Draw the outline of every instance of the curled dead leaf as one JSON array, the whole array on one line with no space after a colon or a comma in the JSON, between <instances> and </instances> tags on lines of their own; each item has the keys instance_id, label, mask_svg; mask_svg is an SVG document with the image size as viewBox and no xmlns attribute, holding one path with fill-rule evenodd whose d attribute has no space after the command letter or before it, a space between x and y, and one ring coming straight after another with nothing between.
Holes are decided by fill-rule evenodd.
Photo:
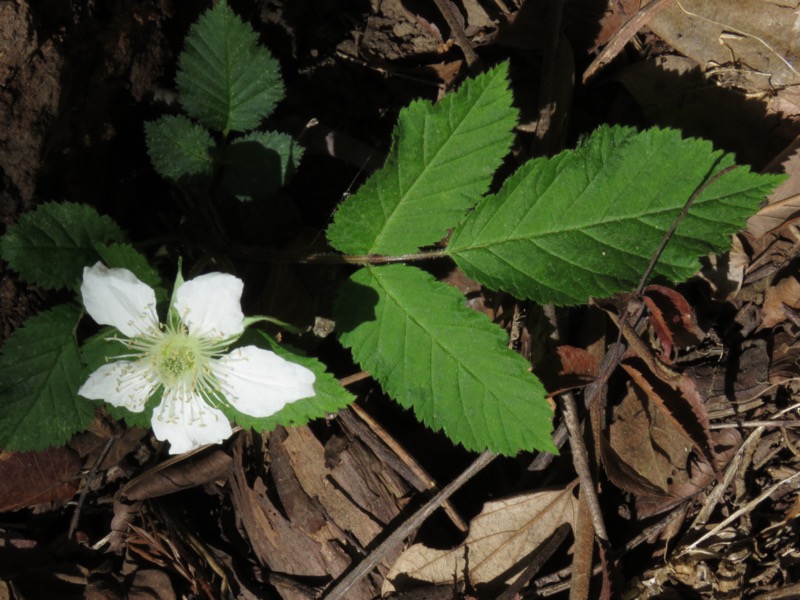
<instances>
[{"instance_id":1,"label":"curled dead leaf","mask_svg":"<svg viewBox=\"0 0 800 600\"><path fill-rule=\"evenodd\" d=\"M704 402L692 380L683 374L675 382L667 382L660 379L646 368L644 362L637 359L629 359L622 366L639 388L644 391L652 405L665 416L675 427L674 431L688 439L702 458L708 463L713 465L715 457L709 426L709 417Z\"/></svg>"},{"instance_id":2,"label":"curled dead leaf","mask_svg":"<svg viewBox=\"0 0 800 600\"><path fill-rule=\"evenodd\" d=\"M670 357L674 346L685 347L697 345L705 338L705 334L699 326L691 306L684 296L676 290L660 285L650 285L643 290L643 300L650 311L650 322L663 348L665 358Z\"/></svg>"},{"instance_id":3,"label":"curled dead leaf","mask_svg":"<svg viewBox=\"0 0 800 600\"><path fill-rule=\"evenodd\" d=\"M406 584L414 581L437 584L452 583L454 574L463 577L467 554L470 582L475 585L492 582L501 583L515 579L525 567L524 561L564 523L574 526L578 513L578 501L573 494L574 484L562 489L538 492L486 503L481 513L471 521L469 534L465 542L453 549L439 550L416 544L407 549L400 557L387 575L382 591L384 595L402 588Z\"/></svg>"}]
</instances>

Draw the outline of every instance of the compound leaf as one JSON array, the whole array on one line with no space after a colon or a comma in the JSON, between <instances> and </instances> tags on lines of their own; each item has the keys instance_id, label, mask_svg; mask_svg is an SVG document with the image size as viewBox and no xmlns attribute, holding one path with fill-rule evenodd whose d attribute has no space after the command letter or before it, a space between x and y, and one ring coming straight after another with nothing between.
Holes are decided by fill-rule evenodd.
<instances>
[{"instance_id":1,"label":"compound leaf","mask_svg":"<svg viewBox=\"0 0 800 600\"><path fill-rule=\"evenodd\" d=\"M341 340L361 366L375 377L386 391L404 407L413 409L418 419L435 430L443 430L451 440L475 451L489 450L505 454L534 449L556 451L550 437L552 413L541 384L522 357L508 349L506 334L483 315L469 309L457 289L435 281L431 275L418 269L402 265L364 268L354 273L344 286L336 305L337 327L342 331Z\"/></svg>"},{"instance_id":2,"label":"compound leaf","mask_svg":"<svg viewBox=\"0 0 800 600\"><path fill-rule=\"evenodd\" d=\"M397 255L416 251L419 247L436 243L487 190L495 171L510 148L518 112L513 108L507 75L508 65L504 63L490 71L464 83L458 91L448 95L436 105L418 100L401 111L393 136L393 143L386 163L360 189L341 204L327 233L331 245L342 252L353 254L382 254Z\"/></svg>"},{"instance_id":3,"label":"compound leaf","mask_svg":"<svg viewBox=\"0 0 800 600\"><path fill-rule=\"evenodd\" d=\"M183 116L164 116L157 120L145 124L146 141L149 155L154 168L161 176L177 182L193 176L210 176L213 171L213 163L212 150L216 145L207 130Z\"/></svg>"},{"instance_id":4,"label":"compound leaf","mask_svg":"<svg viewBox=\"0 0 800 600\"><path fill-rule=\"evenodd\" d=\"M196 24L191 27L184 50L179 57L179 68L176 80L181 102L187 113L204 125L226 134L231 131L240 131L256 128L262 119L272 112L277 102L283 98L284 90L277 62L264 47L259 46L257 34L222 1L202 15Z\"/></svg>"},{"instance_id":5,"label":"compound leaf","mask_svg":"<svg viewBox=\"0 0 800 600\"><path fill-rule=\"evenodd\" d=\"M565 151L555 157L535 159L522 166L494 196L487 197L454 231L447 251L467 274L493 289L507 291L520 298L530 298L538 302L566 305L584 303L591 297L606 297L635 287L665 235L694 192L713 175L734 164L734 156L713 150L709 141L683 138L676 130L655 129L639 132L631 128L602 126L574 151ZM654 273L673 281L689 278L699 267L699 257L728 248L731 234L741 228L766 194L781 180L780 176L754 174L742 166L722 175L701 193L667 245L656 266Z\"/></svg>"},{"instance_id":6,"label":"compound leaf","mask_svg":"<svg viewBox=\"0 0 800 600\"><path fill-rule=\"evenodd\" d=\"M92 264L99 259L94 245L109 242L122 242L126 235L111 218L98 214L91 206L74 203L45 203L35 210L22 215L17 223L11 226L0 241L0 254L23 279L44 288L56 289L76 285L81 277L83 267Z\"/></svg>"},{"instance_id":7,"label":"compound leaf","mask_svg":"<svg viewBox=\"0 0 800 600\"><path fill-rule=\"evenodd\" d=\"M94 408L76 394L81 382L82 369L75 333L82 312L76 305L59 305L30 319L5 342L0 360L0 395L2 406L0 413L0 447L11 450L24 451L40 450L50 446L64 445L75 432L85 429L94 417Z\"/></svg>"},{"instance_id":8,"label":"compound leaf","mask_svg":"<svg viewBox=\"0 0 800 600\"><path fill-rule=\"evenodd\" d=\"M223 151L223 174L222 185L225 190L242 200L261 199L271 196L281 188L295 172L303 154L303 148L289 135L277 132L253 132L235 140Z\"/></svg>"}]
</instances>

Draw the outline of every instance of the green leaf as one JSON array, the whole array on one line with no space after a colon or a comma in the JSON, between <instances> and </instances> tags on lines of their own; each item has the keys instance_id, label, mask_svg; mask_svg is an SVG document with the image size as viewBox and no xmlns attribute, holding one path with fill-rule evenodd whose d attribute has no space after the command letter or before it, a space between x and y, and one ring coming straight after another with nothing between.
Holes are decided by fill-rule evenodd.
<instances>
[{"instance_id":1,"label":"green leaf","mask_svg":"<svg viewBox=\"0 0 800 600\"><path fill-rule=\"evenodd\" d=\"M80 359L85 366L81 382L85 382L93 372L103 365L123 355L131 353L129 349L122 343L112 339L120 333L112 327L103 327L100 332L85 341L80 350ZM137 427L150 428L153 408L159 403L162 390L160 389L149 399L142 413L135 413L122 407L117 407L101 401L93 400L85 400L92 405L103 405L108 413L115 419L123 419L130 427Z\"/></svg>"},{"instance_id":2,"label":"green leaf","mask_svg":"<svg viewBox=\"0 0 800 600\"><path fill-rule=\"evenodd\" d=\"M475 451L489 450L509 455L521 450L556 450L550 437L552 413L541 384L522 357L508 349L506 334L483 315L468 309L463 297L456 289L435 281L431 275L418 269L402 265L364 268L354 273L344 286L336 305L337 322L343 344L352 350L355 360L378 380L386 391L404 407L413 409L418 419L435 430L443 430L451 440Z\"/></svg>"},{"instance_id":3,"label":"green leaf","mask_svg":"<svg viewBox=\"0 0 800 600\"><path fill-rule=\"evenodd\" d=\"M235 140L223 153L223 173L222 186L225 191L236 196L241 200L263 199L273 195L279 188L283 186L294 173L303 155L303 148L289 135L276 132L254 132Z\"/></svg>"},{"instance_id":4,"label":"green leaf","mask_svg":"<svg viewBox=\"0 0 800 600\"><path fill-rule=\"evenodd\" d=\"M330 373L326 372L326 366L314 358L299 354L288 346L278 344L273 338L261 332L250 329L241 342L252 341L256 345L274 352L283 358L306 367L315 373L316 377L314 388L316 395L287 404L284 408L270 417L258 418L241 413L231 407L225 406L219 407L234 421L239 425L259 431L270 431L279 425L292 426L303 425L314 419L323 418L330 414L334 414L352 402L354 398Z\"/></svg>"},{"instance_id":5,"label":"green leaf","mask_svg":"<svg viewBox=\"0 0 800 600\"><path fill-rule=\"evenodd\" d=\"M452 235L447 252L466 273L488 287L542 303L565 305L585 303L589 297L605 297L635 288L662 239L696 189L715 174L734 163L734 156L714 150L708 141L681 138L679 131L655 128L640 133L631 128L602 126L574 151L565 151L551 159L541 158L526 163L505 184L496 196L487 197ZM670 240L653 273L674 281L685 280L699 269L698 257L728 248L731 234L741 228L769 191L780 181L781 176L753 174L747 168L738 168L723 175L703 191Z\"/></svg>"},{"instance_id":6,"label":"green leaf","mask_svg":"<svg viewBox=\"0 0 800 600\"><path fill-rule=\"evenodd\" d=\"M184 50L179 59L179 69L176 79L182 105L188 114L206 126L222 132L239 131L256 128L262 119L272 112L277 102L283 98L284 90L277 63L266 49L258 45L258 37L251 27L236 16L223 0L206 12L190 30Z\"/></svg>"},{"instance_id":7,"label":"green leaf","mask_svg":"<svg viewBox=\"0 0 800 600\"><path fill-rule=\"evenodd\" d=\"M0 242L0 254L23 279L45 288L55 289L77 285L84 266L91 265L99 259L94 245L114 241L123 241L126 236L111 218L99 214L90 206L73 203L45 203L35 210L22 215L17 224L10 226Z\"/></svg>"},{"instance_id":8,"label":"green leaf","mask_svg":"<svg viewBox=\"0 0 800 600\"><path fill-rule=\"evenodd\" d=\"M155 290L157 302L167 301L168 296L161 277L157 271L151 266L146 257L133 248L130 244L111 244L109 245L97 245L96 248L103 262L110 268L123 268L132 272L138 279L151 287Z\"/></svg>"},{"instance_id":9,"label":"green leaf","mask_svg":"<svg viewBox=\"0 0 800 600\"><path fill-rule=\"evenodd\" d=\"M360 189L341 204L327 232L328 239L333 247L344 253L398 255L416 251L419 247L436 243L487 190L495 171L510 148L518 112L511 106L512 96L508 86L507 64L503 63L490 71L464 83L458 91L448 95L435 106L425 101L416 101L401 111L387 162Z\"/></svg>"},{"instance_id":10,"label":"green leaf","mask_svg":"<svg viewBox=\"0 0 800 600\"><path fill-rule=\"evenodd\" d=\"M5 342L0 359L0 448L19 451L32 451L65 444L73 434L86 428L94 417L94 407L77 395L82 371L75 332L81 313L80 307L64 304L31 318Z\"/></svg>"},{"instance_id":11,"label":"green leaf","mask_svg":"<svg viewBox=\"0 0 800 600\"><path fill-rule=\"evenodd\" d=\"M146 141L149 155L154 168L159 175L177 182L195 176L210 176L213 171L212 151L216 145L207 130L183 116L164 116L157 120L145 124Z\"/></svg>"}]
</instances>

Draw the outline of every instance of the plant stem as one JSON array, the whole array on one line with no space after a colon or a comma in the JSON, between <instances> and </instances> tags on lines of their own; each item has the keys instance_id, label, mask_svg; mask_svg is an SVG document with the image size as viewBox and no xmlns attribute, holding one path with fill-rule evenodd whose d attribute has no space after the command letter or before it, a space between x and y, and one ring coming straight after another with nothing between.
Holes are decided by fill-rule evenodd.
<instances>
[{"instance_id":1,"label":"plant stem","mask_svg":"<svg viewBox=\"0 0 800 600\"><path fill-rule=\"evenodd\" d=\"M389 552L402 543L404 539L410 535L457 490L498 456L487 450L477 457L472 464L467 467L465 471L428 501L371 551L362 561L357 564L329 590L324 594L324 600L340 600L346 597L349 591L358 581L364 577L384 559Z\"/></svg>"},{"instance_id":2,"label":"plant stem","mask_svg":"<svg viewBox=\"0 0 800 600\"><path fill-rule=\"evenodd\" d=\"M284 252L255 247L235 245L229 249L229 254L254 260L269 262L312 264L340 264L363 265L375 265L406 262L412 262L442 258L448 256L447 250L440 250L412 253L395 256L373 255L351 255L331 253L317 253L303 254L292 252Z\"/></svg>"}]
</instances>

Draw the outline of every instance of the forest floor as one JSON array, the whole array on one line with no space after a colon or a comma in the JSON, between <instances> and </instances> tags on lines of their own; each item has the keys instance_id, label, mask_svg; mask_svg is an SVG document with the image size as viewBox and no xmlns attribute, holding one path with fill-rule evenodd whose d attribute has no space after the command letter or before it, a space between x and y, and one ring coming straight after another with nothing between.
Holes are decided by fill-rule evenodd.
<instances>
[{"instance_id":1,"label":"forest floor","mask_svg":"<svg viewBox=\"0 0 800 600\"><path fill-rule=\"evenodd\" d=\"M757 171L787 173L789 178L734 240L733 248L686 285L650 287L643 298L650 316L636 336L692 386L688 412L664 410L677 395L644 360L619 366L604 389L604 414L586 416L588 457L599 495L599 515L577 499L573 444L564 439L560 456L527 454L493 459L397 545L379 544L478 457L424 427L383 393L331 336L297 342L323 359L358 398L352 407L317 423L260 434L242 431L221 446L170 459L148 430L128 428L99 409L94 424L64 447L35 453L0 452L0 598L322 598L363 560L375 557L376 566L337 597L359 600L389 595L394 598L800 598L800 429L800 360L799 193L800 74L797 1L659 0L642 7L639 0L465 0L426 2L415 0L231 0L232 9L251 25L279 62L288 93L266 125L296 136L307 149L297 173L270 208L232 205L225 224L237 241L276 249L320 244L336 205L382 163L399 110L416 98L439 100L466 78L507 59L519 120L511 164L571 148L602 123L673 127L687 136L703 137ZM86 203L119 222L136 244L183 228L174 189L153 171L146 150L143 124L173 110L174 78L184 36L207 5L160 0L46 2L42 0L0 0L0 218L5 228L45 201ZM542 308L482 289L453 269L434 274L466 292L472 305L512 333L512 346L533 363L548 389L581 398L618 333L599 307ZM245 314L267 314L304 327L331 317L333 284L346 270L262 261L196 245L181 249L190 270L215 265L253 282ZM24 283L4 264L0 276L0 319L4 341L31 316L64 298ZM454 569L469 530L515 533L492 554L502 576L481 578L482 558ZM708 418L716 449L713 467L692 451L691 432L701 413ZM397 562L411 543L451 552L436 574L421 576L425 553ZM515 547L510 540L543 527L553 534L529 547ZM270 216L276 211L291 212L293 228ZM595 542L600 521L608 532L608 542ZM141 246L155 259L159 245Z\"/></svg>"}]
</instances>

